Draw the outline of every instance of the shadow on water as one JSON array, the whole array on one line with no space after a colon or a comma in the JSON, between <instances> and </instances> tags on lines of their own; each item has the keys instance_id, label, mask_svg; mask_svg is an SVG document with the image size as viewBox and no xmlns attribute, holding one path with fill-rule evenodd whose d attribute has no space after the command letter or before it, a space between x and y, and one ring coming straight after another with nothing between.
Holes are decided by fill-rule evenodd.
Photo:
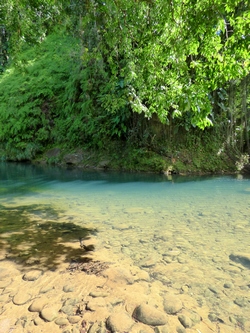
<instances>
[{"instance_id":1,"label":"shadow on water","mask_svg":"<svg viewBox=\"0 0 250 333\"><path fill-rule=\"evenodd\" d=\"M59 212L49 206L41 205L20 206L6 207L0 205L0 251L6 254L6 258L1 260L10 260L24 267L39 267L45 269L54 270L63 262L79 261L83 260L87 250L81 249L79 240L87 239L92 235L96 233L96 230L85 228L78 225L72 222L67 222L59 221Z\"/></svg>"}]
</instances>

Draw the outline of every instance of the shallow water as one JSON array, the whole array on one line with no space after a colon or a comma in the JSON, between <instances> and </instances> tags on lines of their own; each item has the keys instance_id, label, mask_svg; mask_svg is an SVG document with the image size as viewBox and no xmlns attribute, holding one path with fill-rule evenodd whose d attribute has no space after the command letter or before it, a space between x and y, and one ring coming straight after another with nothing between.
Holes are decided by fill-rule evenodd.
<instances>
[{"instance_id":1,"label":"shallow water","mask_svg":"<svg viewBox=\"0 0 250 333\"><path fill-rule=\"evenodd\" d=\"M248 332L247 323L249 319L250 301L249 293L250 281L250 179L244 176L228 176L194 177L127 174L81 171L21 164L11 164L1 163L0 168L0 248L7 252L7 257L20 265L30 264L38 262L45 267L53 270L60 262L62 253L68 261L81 255L79 251L69 249L66 244L70 241L76 242L91 235L95 235L99 241L99 250L104 249L110 251L110 258L114 255L119 259L128 258L137 266L148 272L154 281L159 281L162 285L182 293L187 293L196 299L200 306L208 306L210 319L233 325L240 325Z\"/></svg>"}]
</instances>

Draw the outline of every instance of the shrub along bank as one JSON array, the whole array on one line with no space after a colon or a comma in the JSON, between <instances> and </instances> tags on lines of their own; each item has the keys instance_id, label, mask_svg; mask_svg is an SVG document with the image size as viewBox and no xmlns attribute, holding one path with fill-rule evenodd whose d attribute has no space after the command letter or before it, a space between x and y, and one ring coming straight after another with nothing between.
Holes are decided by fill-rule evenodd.
<instances>
[{"instance_id":1,"label":"shrub along bank","mask_svg":"<svg viewBox=\"0 0 250 333\"><path fill-rule=\"evenodd\" d=\"M124 108L120 113L107 111L96 104L92 94L91 99L86 86L89 82L89 78L82 66L82 51L79 39L65 34L55 33L48 36L44 42L39 45L23 49L16 59L15 66L11 66L0 76L0 154L2 160L17 161L34 161L52 164L71 165L84 168L98 168L129 171L181 173L189 173L234 172L236 168L236 161L239 155L236 151L229 154L224 144L225 140L223 128L216 126L202 130L186 126L187 119L176 120L170 119L169 123L164 125L158 120L157 116L147 119L143 113L132 112L129 107Z\"/></svg>"}]
</instances>

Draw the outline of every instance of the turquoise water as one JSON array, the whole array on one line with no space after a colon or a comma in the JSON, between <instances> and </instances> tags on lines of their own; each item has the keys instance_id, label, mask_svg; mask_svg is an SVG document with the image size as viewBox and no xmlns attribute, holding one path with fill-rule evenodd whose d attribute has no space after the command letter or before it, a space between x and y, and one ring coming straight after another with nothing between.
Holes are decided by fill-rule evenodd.
<instances>
[{"instance_id":1,"label":"turquoise water","mask_svg":"<svg viewBox=\"0 0 250 333\"><path fill-rule=\"evenodd\" d=\"M205 303L213 315L225 322L236 320L243 325L247 323L250 306L249 294L250 280L250 179L244 176L198 176L194 177L154 175L126 174L69 170L52 167L33 166L26 164L11 164L1 163L0 168L0 248L6 257L20 265L38 263L52 270L60 263L60 253L67 254L65 260L80 257L80 252L63 245L69 242L79 242L79 239L94 235L99 241L99 250L108 251L110 257L120 259L129 258L133 264L147 271L151 278L179 292L187 292L195 298L202 307Z\"/></svg>"}]
</instances>

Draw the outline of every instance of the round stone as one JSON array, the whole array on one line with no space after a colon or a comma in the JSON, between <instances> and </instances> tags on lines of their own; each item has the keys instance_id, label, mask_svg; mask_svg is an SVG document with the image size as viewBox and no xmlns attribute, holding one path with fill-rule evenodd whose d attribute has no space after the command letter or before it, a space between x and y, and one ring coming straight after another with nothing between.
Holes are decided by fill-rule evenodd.
<instances>
[{"instance_id":1,"label":"round stone","mask_svg":"<svg viewBox=\"0 0 250 333\"><path fill-rule=\"evenodd\" d=\"M179 333L186 333L186 329L182 326L178 326L177 328L176 326L176 332Z\"/></svg>"},{"instance_id":2,"label":"round stone","mask_svg":"<svg viewBox=\"0 0 250 333\"><path fill-rule=\"evenodd\" d=\"M210 313L209 312L208 317L211 322L216 322L218 320L218 316L214 313Z\"/></svg>"},{"instance_id":3,"label":"round stone","mask_svg":"<svg viewBox=\"0 0 250 333\"><path fill-rule=\"evenodd\" d=\"M147 304L142 304L135 308L135 309L133 313L133 317L139 321L145 324L153 326L158 326L167 324L167 318L166 314L159 310Z\"/></svg>"},{"instance_id":4,"label":"round stone","mask_svg":"<svg viewBox=\"0 0 250 333\"><path fill-rule=\"evenodd\" d=\"M188 316L184 315L180 315L179 314L178 319L182 325L186 328L191 328L193 326L193 322L192 321Z\"/></svg>"},{"instance_id":5,"label":"round stone","mask_svg":"<svg viewBox=\"0 0 250 333\"><path fill-rule=\"evenodd\" d=\"M181 301L178 297L171 295L166 295L164 299L164 310L169 314L175 314L181 310L183 306L183 305Z\"/></svg>"},{"instance_id":6,"label":"round stone","mask_svg":"<svg viewBox=\"0 0 250 333\"><path fill-rule=\"evenodd\" d=\"M74 309L72 305L65 305L61 308L61 312L62 312L68 315L73 315L74 311Z\"/></svg>"},{"instance_id":7,"label":"round stone","mask_svg":"<svg viewBox=\"0 0 250 333\"><path fill-rule=\"evenodd\" d=\"M75 324L79 322L81 319L81 317L79 316L68 316L68 320L71 324Z\"/></svg>"},{"instance_id":8,"label":"round stone","mask_svg":"<svg viewBox=\"0 0 250 333\"><path fill-rule=\"evenodd\" d=\"M69 292L73 292L74 291L74 287L70 285L66 285L63 287L63 291L67 293Z\"/></svg>"},{"instance_id":9,"label":"round stone","mask_svg":"<svg viewBox=\"0 0 250 333\"><path fill-rule=\"evenodd\" d=\"M165 255L164 257L163 255L163 260L167 263L172 263L172 257Z\"/></svg>"},{"instance_id":10,"label":"round stone","mask_svg":"<svg viewBox=\"0 0 250 333\"><path fill-rule=\"evenodd\" d=\"M43 308L40 314L41 314L41 317L45 320L49 322L51 322L57 318L58 314L57 310L55 308L51 307L45 307L47 308Z\"/></svg>"},{"instance_id":11,"label":"round stone","mask_svg":"<svg viewBox=\"0 0 250 333\"><path fill-rule=\"evenodd\" d=\"M149 268L155 266L157 262L157 259L155 258L145 258L147 259L143 259L140 263L141 268L142 267Z\"/></svg>"},{"instance_id":12,"label":"round stone","mask_svg":"<svg viewBox=\"0 0 250 333\"><path fill-rule=\"evenodd\" d=\"M130 272L130 271L122 267L111 267L105 271L105 276L107 276L111 281L115 281L116 283L120 283L133 284L134 282L134 277Z\"/></svg>"},{"instance_id":13,"label":"round stone","mask_svg":"<svg viewBox=\"0 0 250 333\"><path fill-rule=\"evenodd\" d=\"M104 298L100 298L96 299L95 298L91 300L87 303L86 308L87 310L91 311L95 311L101 307L105 307L106 306L106 302Z\"/></svg>"},{"instance_id":14,"label":"round stone","mask_svg":"<svg viewBox=\"0 0 250 333\"><path fill-rule=\"evenodd\" d=\"M34 320L34 324L37 326L44 324L44 322L40 317L36 317Z\"/></svg>"},{"instance_id":15,"label":"round stone","mask_svg":"<svg viewBox=\"0 0 250 333\"><path fill-rule=\"evenodd\" d=\"M68 320L67 319L63 317L60 317L55 320L55 324L57 324L59 326L67 325L68 324Z\"/></svg>"},{"instance_id":16,"label":"round stone","mask_svg":"<svg viewBox=\"0 0 250 333\"><path fill-rule=\"evenodd\" d=\"M121 312L119 313L115 313L110 315L107 320L106 325L107 323L107 328L111 330L112 333L121 332L129 332L134 323L134 322L127 312Z\"/></svg>"},{"instance_id":17,"label":"round stone","mask_svg":"<svg viewBox=\"0 0 250 333\"><path fill-rule=\"evenodd\" d=\"M81 301L79 300L81 299L75 298L72 298L65 300L63 304L64 306L69 305L74 306Z\"/></svg>"},{"instance_id":18,"label":"round stone","mask_svg":"<svg viewBox=\"0 0 250 333\"><path fill-rule=\"evenodd\" d=\"M32 270L30 271L25 274L24 273L23 280L28 281L34 281L38 279L43 273L43 271L41 270Z\"/></svg>"},{"instance_id":19,"label":"round stone","mask_svg":"<svg viewBox=\"0 0 250 333\"><path fill-rule=\"evenodd\" d=\"M247 298L241 297L236 297L236 300L235 298L234 303L238 305L240 307L246 307L248 303L248 302Z\"/></svg>"},{"instance_id":20,"label":"round stone","mask_svg":"<svg viewBox=\"0 0 250 333\"><path fill-rule=\"evenodd\" d=\"M187 293L189 292L189 287L187 285L183 285L181 288L182 292Z\"/></svg>"},{"instance_id":21,"label":"round stone","mask_svg":"<svg viewBox=\"0 0 250 333\"><path fill-rule=\"evenodd\" d=\"M48 302L48 299L46 298L39 298L35 300L34 300L32 304L29 307L29 311L34 312L41 312L41 311Z\"/></svg>"},{"instance_id":22,"label":"round stone","mask_svg":"<svg viewBox=\"0 0 250 333\"><path fill-rule=\"evenodd\" d=\"M21 291L19 291L13 298L13 300L12 300L15 305L21 305L26 304L29 300L30 302L31 297L32 296L28 293Z\"/></svg>"},{"instance_id":23,"label":"round stone","mask_svg":"<svg viewBox=\"0 0 250 333\"><path fill-rule=\"evenodd\" d=\"M230 289L234 287L233 283L229 282L225 282L227 283L224 283L224 288Z\"/></svg>"}]
</instances>

